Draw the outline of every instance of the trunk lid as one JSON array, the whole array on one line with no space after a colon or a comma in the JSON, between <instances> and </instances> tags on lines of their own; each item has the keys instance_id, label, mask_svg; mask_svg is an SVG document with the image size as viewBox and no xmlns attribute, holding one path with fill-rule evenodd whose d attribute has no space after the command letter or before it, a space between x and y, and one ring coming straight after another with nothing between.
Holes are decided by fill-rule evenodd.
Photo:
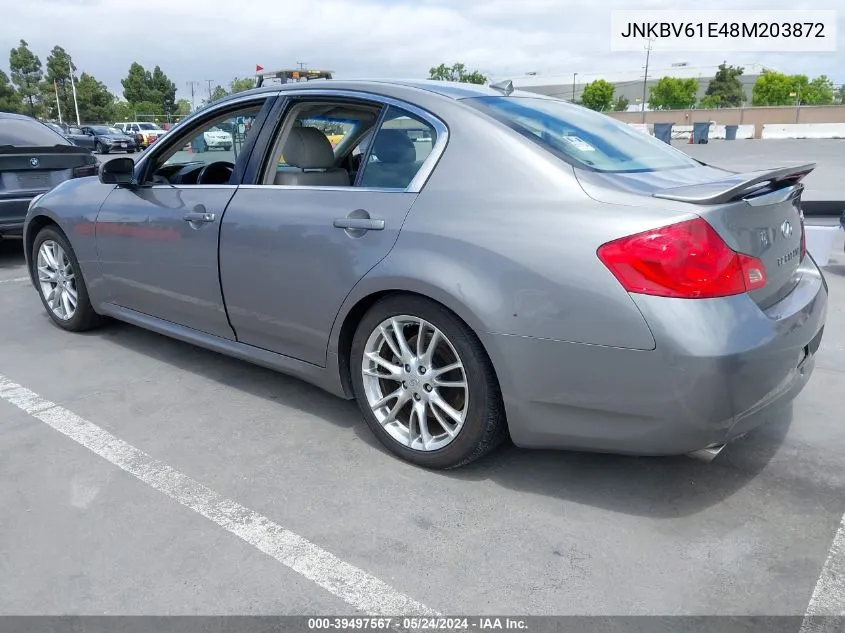
<instances>
[{"instance_id":1,"label":"trunk lid","mask_svg":"<svg viewBox=\"0 0 845 633\"><path fill-rule=\"evenodd\" d=\"M638 197L638 205L643 206L661 201L661 206L677 204L677 210L694 213L706 220L735 251L758 258L764 264L767 281L766 285L750 293L750 297L763 308L769 307L789 294L801 278L798 268L802 260L803 220L801 201L804 186L800 181L815 169L815 163L741 173L726 171L704 165L696 168L637 173L601 174L582 172L577 175L589 196L609 202L629 202Z\"/></svg>"},{"instance_id":2,"label":"trunk lid","mask_svg":"<svg viewBox=\"0 0 845 633\"><path fill-rule=\"evenodd\" d=\"M74 177L74 170L82 167L96 164L96 158L86 149L71 145L59 145L52 147L23 147L21 146L0 146L0 197L12 197L18 195L49 190L64 181Z\"/></svg>"}]
</instances>

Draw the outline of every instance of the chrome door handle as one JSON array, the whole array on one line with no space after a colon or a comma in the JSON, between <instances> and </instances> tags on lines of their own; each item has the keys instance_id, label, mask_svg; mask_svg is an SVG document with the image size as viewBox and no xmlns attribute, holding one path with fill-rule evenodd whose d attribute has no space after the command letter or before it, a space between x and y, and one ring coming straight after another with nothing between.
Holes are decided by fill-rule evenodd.
<instances>
[{"instance_id":1,"label":"chrome door handle","mask_svg":"<svg viewBox=\"0 0 845 633\"><path fill-rule=\"evenodd\" d=\"M385 221L380 219L360 218L345 218L334 219L333 227L349 230L383 230L385 227Z\"/></svg>"},{"instance_id":2,"label":"chrome door handle","mask_svg":"<svg viewBox=\"0 0 845 633\"><path fill-rule=\"evenodd\" d=\"M184 220L188 222L192 222L209 223L215 221L215 214L211 213L199 212L187 212L183 217Z\"/></svg>"}]
</instances>

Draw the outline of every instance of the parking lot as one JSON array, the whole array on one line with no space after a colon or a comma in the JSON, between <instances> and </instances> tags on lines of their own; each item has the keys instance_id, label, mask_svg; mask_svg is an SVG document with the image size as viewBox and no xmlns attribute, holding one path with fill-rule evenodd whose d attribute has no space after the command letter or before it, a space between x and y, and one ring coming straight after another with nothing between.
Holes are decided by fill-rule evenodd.
<instances>
[{"instance_id":1,"label":"parking lot","mask_svg":"<svg viewBox=\"0 0 845 633\"><path fill-rule=\"evenodd\" d=\"M0 241L0 508L0 614L354 614L357 608L457 614L804 615L815 593L813 610L845 612L845 590L834 581L844 573L845 551L829 556L845 511L845 423L841 396L845 379L845 255L841 232L826 273L832 299L814 376L798 399L764 426L729 447L709 465L687 458L642 458L501 448L481 461L454 472L424 471L393 458L374 439L355 407L296 380L117 322L84 336L66 333L51 324L27 276L19 240Z\"/></svg>"}]
</instances>

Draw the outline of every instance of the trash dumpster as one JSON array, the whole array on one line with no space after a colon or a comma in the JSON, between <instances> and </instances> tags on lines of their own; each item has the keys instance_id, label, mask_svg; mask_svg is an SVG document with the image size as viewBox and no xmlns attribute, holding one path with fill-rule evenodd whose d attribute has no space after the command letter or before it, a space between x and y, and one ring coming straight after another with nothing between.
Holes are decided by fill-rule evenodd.
<instances>
[{"instance_id":1,"label":"trash dumpster","mask_svg":"<svg viewBox=\"0 0 845 633\"><path fill-rule=\"evenodd\" d=\"M668 144L671 144L671 137L672 133L673 123L654 123L654 136L660 140Z\"/></svg>"},{"instance_id":2,"label":"trash dumpster","mask_svg":"<svg viewBox=\"0 0 845 633\"><path fill-rule=\"evenodd\" d=\"M710 122L695 122L693 125L693 142L696 144L704 144L708 143Z\"/></svg>"},{"instance_id":3,"label":"trash dumpster","mask_svg":"<svg viewBox=\"0 0 845 633\"><path fill-rule=\"evenodd\" d=\"M736 140L737 133L738 129L738 125L726 125L725 131L726 137L725 135L726 140Z\"/></svg>"}]
</instances>

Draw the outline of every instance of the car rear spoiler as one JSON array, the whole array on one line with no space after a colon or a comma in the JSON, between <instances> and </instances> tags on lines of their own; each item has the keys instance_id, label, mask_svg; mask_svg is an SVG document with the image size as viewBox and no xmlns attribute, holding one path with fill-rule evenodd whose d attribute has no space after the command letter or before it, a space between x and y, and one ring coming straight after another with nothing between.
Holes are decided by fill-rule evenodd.
<instances>
[{"instance_id":1,"label":"car rear spoiler","mask_svg":"<svg viewBox=\"0 0 845 633\"><path fill-rule=\"evenodd\" d=\"M757 195L796 184L816 168L816 163L808 163L802 165L750 172L741 172L727 178L709 182L664 189L652 194L654 197L694 204L706 205L727 203L753 194Z\"/></svg>"}]
</instances>

